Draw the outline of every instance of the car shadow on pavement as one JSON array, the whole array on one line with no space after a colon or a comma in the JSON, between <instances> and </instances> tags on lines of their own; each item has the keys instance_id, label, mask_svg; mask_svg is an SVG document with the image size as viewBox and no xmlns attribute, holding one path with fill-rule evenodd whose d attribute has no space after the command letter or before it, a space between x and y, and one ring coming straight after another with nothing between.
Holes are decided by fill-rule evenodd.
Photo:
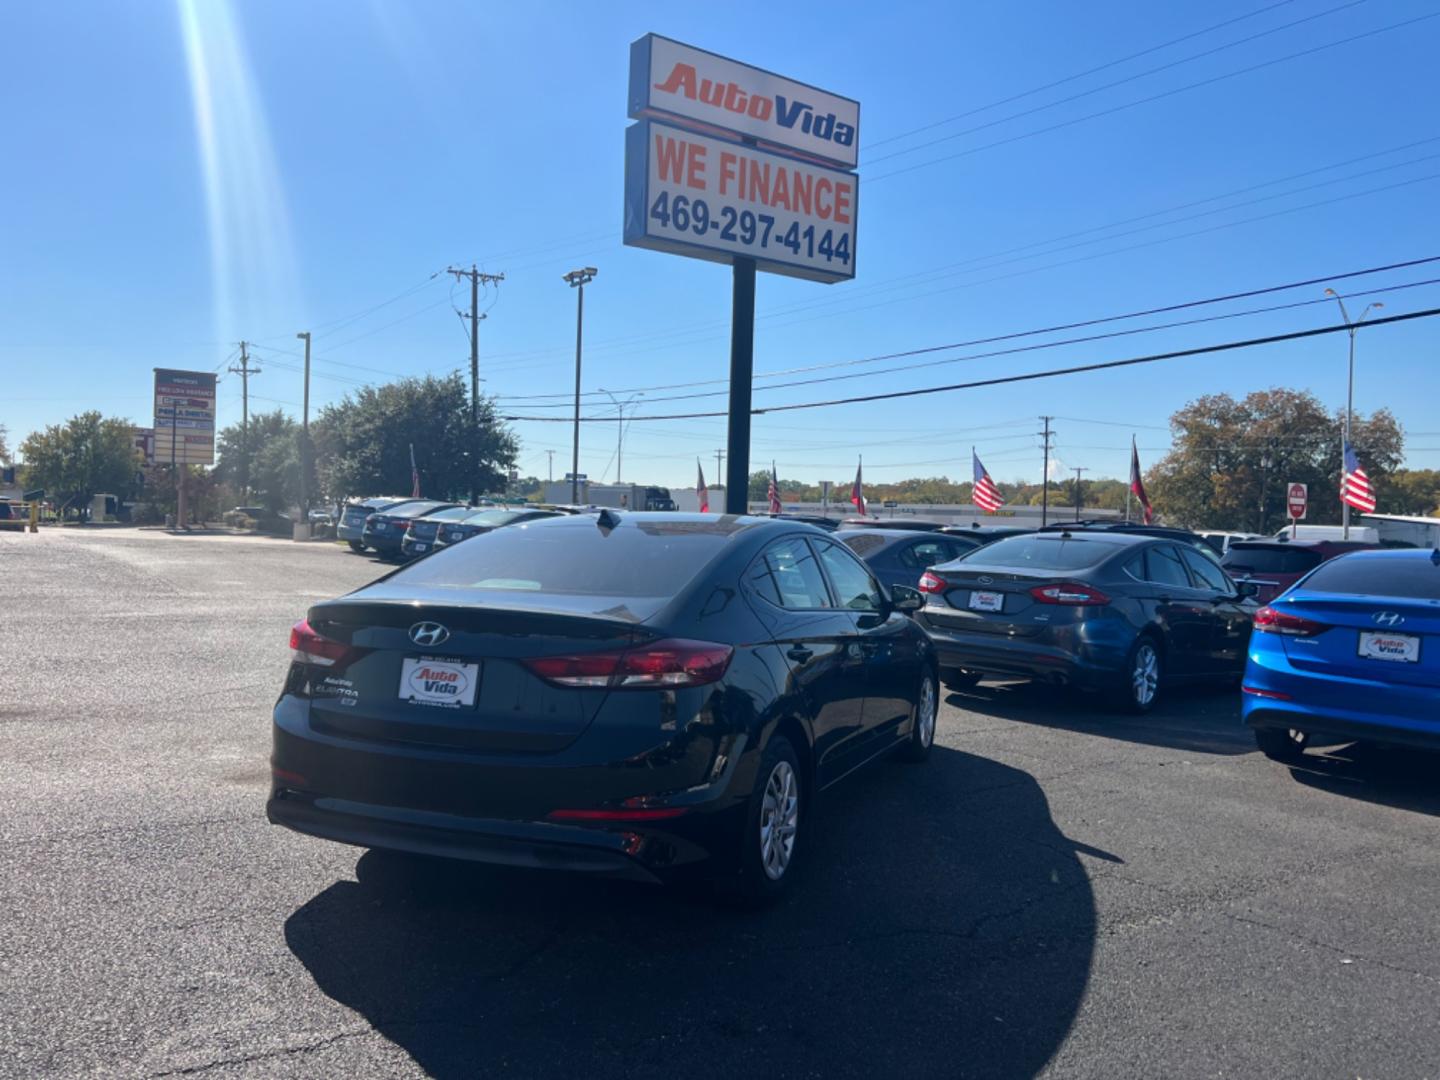
<instances>
[{"instance_id":1,"label":"car shadow on pavement","mask_svg":"<svg viewBox=\"0 0 1440 1080\"><path fill-rule=\"evenodd\" d=\"M1091 878L1077 853L1099 874L1120 859L1066 838L1052 821L1045 795L1029 773L938 745L926 765L875 768L825 794L791 893L775 907L752 913L718 906L701 894L618 882L367 853L358 860L356 881L337 881L293 913L284 926L287 943L324 993L358 1013L432 1076L876 1076L1032 1076L1042 1068L1064 1040L1086 990L1097 928Z\"/></svg>"},{"instance_id":2,"label":"car shadow on pavement","mask_svg":"<svg viewBox=\"0 0 1440 1080\"><path fill-rule=\"evenodd\" d=\"M1394 748L1367 743L1336 744L1322 752L1308 751L1300 762L1290 767L1291 776L1298 782L1317 790L1399 809L1440 817L1440 754L1416 750Z\"/></svg>"},{"instance_id":3,"label":"car shadow on pavement","mask_svg":"<svg viewBox=\"0 0 1440 1080\"><path fill-rule=\"evenodd\" d=\"M1209 684L1165 688L1151 712L1140 717L1117 711L1102 695L1026 681L986 682L968 690L947 692L946 703L955 708L982 715L1110 739L1192 752L1234 756L1257 751L1253 737L1240 720L1239 692L1235 687Z\"/></svg>"}]
</instances>

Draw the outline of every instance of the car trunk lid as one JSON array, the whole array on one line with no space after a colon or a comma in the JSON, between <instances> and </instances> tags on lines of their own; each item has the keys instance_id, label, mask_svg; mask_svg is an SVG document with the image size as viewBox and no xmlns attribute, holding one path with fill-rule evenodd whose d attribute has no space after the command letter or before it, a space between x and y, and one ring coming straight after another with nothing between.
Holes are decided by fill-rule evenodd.
<instances>
[{"instance_id":1,"label":"car trunk lid","mask_svg":"<svg viewBox=\"0 0 1440 1080\"><path fill-rule=\"evenodd\" d=\"M1306 593L1289 596L1279 606L1284 612L1324 625L1328 629L1309 635L1283 636L1283 647L1292 664L1299 670L1412 685L1440 687L1440 601L1334 593Z\"/></svg>"},{"instance_id":2,"label":"car trunk lid","mask_svg":"<svg viewBox=\"0 0 1440 1080\"><path fill-rule=\"evenodd\" d=\"M307 621L319 635L352 646L350 658L339 671L315 670L311 674L312 720L319 729L354 737L495 752L553 753L572 743L590 724L610 691L606 687L558 687L534 674L524 662L535 657L612 652L643 643L656 635L641 624L658 610L661 604L590 597L519 596L500 590L472 590L459 599L453 589L405 590L402 597L381 584L354 596L313 607Z\"/></svg>"}]
</instances>

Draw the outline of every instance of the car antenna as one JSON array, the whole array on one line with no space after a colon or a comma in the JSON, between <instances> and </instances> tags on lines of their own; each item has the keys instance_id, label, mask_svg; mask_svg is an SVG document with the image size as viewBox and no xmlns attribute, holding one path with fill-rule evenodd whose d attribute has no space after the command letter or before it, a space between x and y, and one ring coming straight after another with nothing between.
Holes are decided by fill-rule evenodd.
<instances>
[{"instance_id":1,"label":"car antenna","mask_svg":"<svg viewBox=\"0 0 1440 1080\"><path fill-rule=\"evenodd\" d=\"M618 515L608 508L602 508L597 517L597 526L602 530L607 532L613 529L619 525L621 521Z\"/></svg>"}]
</instances>

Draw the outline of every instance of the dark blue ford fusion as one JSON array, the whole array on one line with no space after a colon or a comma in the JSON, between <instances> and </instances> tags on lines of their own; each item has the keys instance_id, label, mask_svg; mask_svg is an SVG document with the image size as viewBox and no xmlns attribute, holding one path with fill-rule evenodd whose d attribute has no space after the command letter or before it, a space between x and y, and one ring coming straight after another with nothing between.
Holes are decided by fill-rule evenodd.
<instances>
[{"instance_id":1,"label":"dark blue ford fusion","mask_svg":"<svg viewBox=\"0 0 1440 1080\"><path fill-rule=\"evenodd\" d=\"M1440 552L1410 549L1354 552L1321 564L1256 615L1243 684L1243 715L1262 751L1279 760L1297 760L1313 739L1367 740L1440 750Z\"/></svg>"},{"instance_id":2,"label":"dark blue ford fusion","mask_svg":"<svg viewBox=\"0 0 1440 1080\"><path fill-rule=\"evenodd\" d=\"M770 899L792 879L816 791L891 751L921 761L933 742L938 697L934 647L909 615L922 601L916 590L886 591L847 548L816 528L779 519L608 511L593 515L557 517L500 528L480 542L449 546L350 595L314 607L291 632L292 664L274 714L270 820L298 831L351 844L484 861L661 880L702 873L749 899Z\"/></svg>"}]
</instances>

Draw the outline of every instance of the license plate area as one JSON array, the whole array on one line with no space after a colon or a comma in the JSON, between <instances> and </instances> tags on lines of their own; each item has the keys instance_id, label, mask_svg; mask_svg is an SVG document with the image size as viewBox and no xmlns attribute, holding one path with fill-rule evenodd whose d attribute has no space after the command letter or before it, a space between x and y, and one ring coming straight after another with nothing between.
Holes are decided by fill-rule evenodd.
<instances>
[{"instance_id":1,"label":"license plate area","mask_svg":"<svg viewBox=\"0 0 1440 1080\"><path fill-rule=\"evenodd\" d=\"M404 657L399 682L398 695L400 699L424 706L450 708L474 707L480 679L480 665L439 657Z\"/></svg>"},{"instance_id":2,"label":"license plate area","mask_svg":"<svg viewBox=\"0 0 1440 1080\"><path fill-rule=\"evenodd\" d=\"M971 592L967 606L972 610L988 612L998 612L1003 611L1004 603L1004 593L977 590Z\"/></svg>"},{"instance_id":3,"label":"license plate area","mask_svg":"<svg viewBox=\"0 0 1440 1080\"><path fill-rule=\"evenodd\" d=\"M1386 662L1417 663L1420 658L1420 638L1414 635L1369 631L1360 631L1358 643L1358 655L1363 658Z\"/></svg>"}]
</instances>

